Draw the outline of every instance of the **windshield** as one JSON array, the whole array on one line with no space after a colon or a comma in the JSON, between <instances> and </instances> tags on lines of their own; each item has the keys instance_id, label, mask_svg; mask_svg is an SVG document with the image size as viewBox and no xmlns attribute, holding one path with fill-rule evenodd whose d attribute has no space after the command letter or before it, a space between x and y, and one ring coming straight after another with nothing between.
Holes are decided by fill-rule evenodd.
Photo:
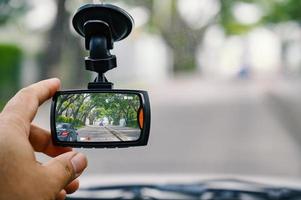
<instances>
[{"instance_id":1,"label":"windshield","mask_svg":"<svg viewBox=\"0 0 301 200\"><path fill-rule=\"evenodd\" d=\"M267 1L243 0L226 1L222 0L144 0L114 1L107 0L102 3L113 3L130 12L135 21L135 28L127 39L115 43L112 54L117 56L118 67L106 73L107 79L114 83L114 88L140 89L149 91L151 104L152 120L149 144L145 147L118 149L77 149L88 156L89 165L83 176L122 176L183 175L187 174L210 175L240 175L299 179L301 172L301 122L301 78L301 27L300 0ZM71 0L5 0L0 1L0 108L21 87L49 77L59 77L62 81L62 89L87 88L87 83L95 78L97 74L85 71L84 58L89 53L85 50L84 39L76 33L71 25L72 17L77 8L86 3L101 3L103 1ZM49 130L50 116L50 102L41 107L34 122ZM44 162L50 158L41 154L37 154L39 161ZM67 126L59 123L58 128Z\"/></svg>"}]
</instances>

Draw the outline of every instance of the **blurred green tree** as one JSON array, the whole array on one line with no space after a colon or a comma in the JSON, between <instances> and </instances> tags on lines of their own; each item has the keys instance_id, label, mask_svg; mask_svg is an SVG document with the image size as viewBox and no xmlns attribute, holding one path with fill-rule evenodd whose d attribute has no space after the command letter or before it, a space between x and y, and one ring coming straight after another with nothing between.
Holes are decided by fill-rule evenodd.
<instances>
[{"instance_id":1,"label":"blurred green tree","mask_svg":"<svg viewBox=\"0 0 301 200\"><path fill-rule=\"evenodd\" d=\"M22 54L22 50L18 46L11 44L0 44L0 61L1 59L0 66L0 111L4 105L11 96L19 89L20 85L20 77ZM28 5L26 0L21 0L17 1L13 0L0 0L0 26L5 25L8 21L16 19L18 17L22 16L23 13L27 11Z\"/></svg>"},{"instance_id":2,"label":"blurred green tree","mask_svg":"<svg viewBox=\"0 0 301 200\"><path fill-rule=\"evenodd\" d=\"M176 74L178 72L195 71L197 67L196 58L197 49L203 42L204 36L209 27L217 24L223 27L227 35L239 34L243 34L247 32L257 25L258 23L246 25L242 24L236 20L233 14L233 8L238 2L255 3L259 3L259 0L219 0L220 9L206 24L196 29L189 26L180 14L177 5L178 0L168 0L169 3L163 3L158 0L147 0L143 1L135 0L130 0L126 2L136 6L144 6L149 10L151 18L148 25L150 30L159 32L172 50L174 57L174 63L173 70ZM156 5L157 2L160 6Z\"/></svg>"},{"instance_id":3,"label":"blurred green tree","mask_svg":"<svg viewBox=\"0 0 301 200\"><path fill-rule=\"evenodd\" d=\"M8 44L0 44L0 61L1 59L0 66L0 111L9 98L13 96L15 92L19 89L20 85L20 74L21 68L22 52L20 48L14 45Z\"/></svg>"},{"instance_id":4,"label":"blurred green tree","mask_svg":"<svg viewBox=\"0 0 301 200\"><path fill-rule=\"evenodd\" d=\"M252 29L257 26L261 24L261 20L258 20L257 22L249 24L244 24L240 22L235 18L233 10L235 6L239 3L247 3L247 4L259 6L259 8L261 8L265 6L265 0L260 0L262 1L256 0L220 0L221 9L220 14L218 21L218 22L223 28L227 36L228 35L239 35L247 33Z\"/></svg>"},{"instance_id":5,"label":"blurred green tree","mask_svg":"<svg viewBox=\"0 0 301 200\"><path fill-rule=\"evenodd\" d=\"M267 10L266 14L263 19L263 22L268 23L276 23L288 21L294 21L300 24L301 22L301 14L300 10L301 6L301 1L299 0L285 0L279 1L265 0L266 4L265 4L268 9L265 10Z\"/></svg>"},{"instance_id":6,"label":"blurred green tree","mask_svg":"<svg viewBox=\"0 0 301 200\"><path fill-rule=\"evenodd\" d=\"M198 46L202 44L204 34L208 27L216 22L217 16L213 17L207 24L197 29L191 28L184 20L181 16L177 8L177 0L165 0L163 4L161 1L155 0L147 0L143 1L137 0L130 0L125 2L137 6L143 6L148 9L150 14L150 18L148 26L150 31L159 32L167 44L171 48L173 55L173 72L177 73L182 72L188 72L195 71L197 67L197 61L195 56ZM159 8L158 4L160 4L160 10Z\"/></svg>"},{"instance_id":7,"label":"blurred green tree","mask_svg":"<svg viewBox=\"0 0 301 200\"><path fill-rule=\"evenodd\" d=\"M266 26L270 28L271 29L275 28L278 25L282 23L289 22L294 22L299 25L300 28L301 26L301 14L300 10L301 6L301 1L299 0L248 0L248 2L254 3L258 5L261 9L264 14L263 15L260 21L256 26ZM280 36L282 61L282 72L285 73L289 72L286 59L287 52L289 44L292 43L289 38Z\"/></svg>"},{"instance_id":8,"label":"blurred green tree","mask_svg":"<svg viewBox=\"0 0 301 200\"><path fill-rule=\"evenodd\" d=\"M204 33L207 31L207 28L215 24L219 25L223 28L226 35L242 35L247 33L253 29L260 26L266 26L271 24L275 24L283 22L292 21L301 25L301 11L300 13L301 4L301 0L219 0L220 8L219 12L204 26L198 29L194 29L187 25L177 8L177 4L178 0L165 0L164 2L159 0L146 0L142 1L138 0L123 1L133 6L142 6L148 9L150 15L150 19L148 25L149 30L160 34L172 50L174 57L174 63L173 70L175 73L195 70L197 66L195 57L197 46L202 45ZM248 24L249 23L242 23L239 17L235 16L235 9L238 4L245 4L257 7L262 15L256 22ZM282 40L282 51L286 51L286 42ZM286 53L282 53L283 56Z\"/></svg>"}]
</instances>

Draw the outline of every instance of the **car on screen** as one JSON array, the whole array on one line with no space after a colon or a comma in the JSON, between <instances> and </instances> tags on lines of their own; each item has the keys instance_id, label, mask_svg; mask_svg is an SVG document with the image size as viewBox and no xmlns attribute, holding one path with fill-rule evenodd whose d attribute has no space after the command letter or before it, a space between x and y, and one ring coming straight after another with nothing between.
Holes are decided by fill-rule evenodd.
<instances>
[{"instance_id":1,"label":"car on screen","mask_svg":"<svg viewBox=\"0 0 301 200\"><path fill-rule=\"evenodd\" d=\"M72 124L68 123L57 123L56 128L58 139L61 141L77 141L78 134L77 134L76 130Z\"/></svg>"}]
</instances>

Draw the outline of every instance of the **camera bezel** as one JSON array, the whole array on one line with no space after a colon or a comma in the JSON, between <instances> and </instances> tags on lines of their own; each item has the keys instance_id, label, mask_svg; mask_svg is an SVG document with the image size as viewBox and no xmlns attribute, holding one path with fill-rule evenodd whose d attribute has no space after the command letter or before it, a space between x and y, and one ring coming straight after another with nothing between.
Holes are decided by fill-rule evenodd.
<instances>
[{"instance_id":1,"label":"camera bezel","mask_svg":"<svg viewBox=\"0 0 301 200\"><path fill-rule=\"evenodd\" d=\"M51 130L52 140L54 145L66 147L83 148L122 148L138 146L146 146L148 142L150 130L151 119L150 104L149 97L147 92L142 90L132 90L114 89L110 90L100 89L96 89L90 90L75 90L57 91L52 99L51 108L51 114L50 118ZM139 96L144 113L144 118L143 127L144 127L141 131L141 135L139 139L135 141L109 142L80 142L60 141L57 137L55 117L56 118L55 110L56 111L57 98L61 95L70 94L82 94L84 93L108 93L131 94L135 94Z\"/></svg>"}]
</instances>

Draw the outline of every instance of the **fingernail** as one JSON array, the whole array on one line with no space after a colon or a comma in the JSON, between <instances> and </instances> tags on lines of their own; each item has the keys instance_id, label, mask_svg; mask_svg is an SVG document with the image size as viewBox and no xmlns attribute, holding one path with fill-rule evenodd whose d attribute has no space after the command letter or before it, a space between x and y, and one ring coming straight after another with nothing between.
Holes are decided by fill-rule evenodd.
<instances>
[{"instance_id":1,"label":"fingernail","mask_svg":"<svg viewBox=\"0 0 301 200\"><path fill-rule=\"evenodd\" d=\"M87 165L87 159L85 155L81 153L77 153L71 160L72 165L77 178L80 175L86 167Z\"/></svg>"}]
</instances>

